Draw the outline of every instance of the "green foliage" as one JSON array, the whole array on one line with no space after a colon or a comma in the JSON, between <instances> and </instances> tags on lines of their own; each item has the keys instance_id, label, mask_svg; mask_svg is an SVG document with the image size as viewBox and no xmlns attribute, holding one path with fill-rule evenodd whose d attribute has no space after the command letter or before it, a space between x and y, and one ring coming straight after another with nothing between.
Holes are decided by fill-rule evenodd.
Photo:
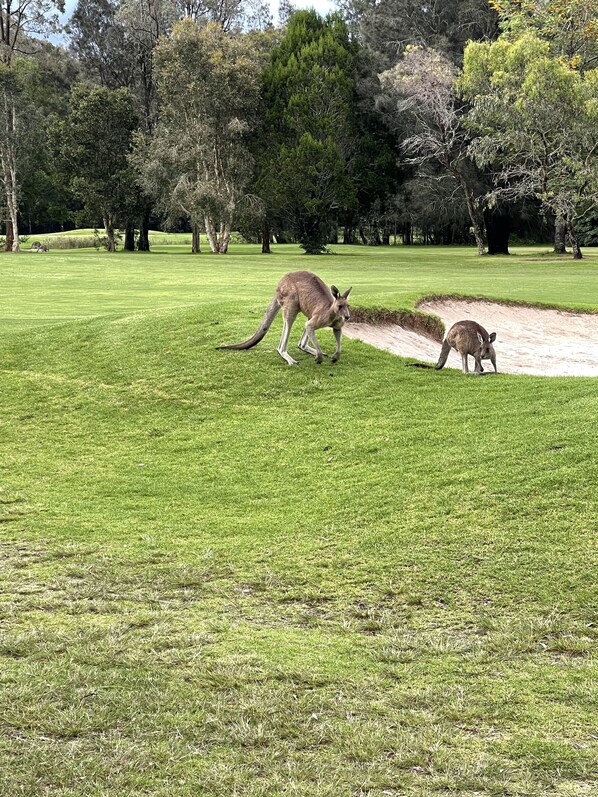
<instances>
[{"instance_id":1,"label":"green foliage","mask_svg":"<svg viewBox=\"0 0 598 797\"><path fill-rule=\"evenodd\" d=\"M490 0L490 5L498 12L504 36L510 40L516 40L527 33L531 33L549 43L552 54L565 57L573 68L593 68L598 57L598 0L546 0L540 3L529 0Z\"/></svg>"},{"instance_id":2,"label":"green foliage","mask_svg":"<svg viewBox=\"0 0 598 797\"><path fill-rule=\"evenodd\" d=\"M57 163L65 175L74 194L85 206L87 215L103 220L111 251L114 245L114 228L119 219L128 218L139 200L134 173L128 160L133 134L139 125L139 114L134 98L127 89L109 90L102 87L90 88L81 84L72 89L67 119L57 121L51 131Z\"/></svg>"},{"instance_id":3,"label":"green foliage","mask_svg":"<svg viewBox=\"0 0 598 797\"><path fill-rule=\"evenodd\" d=\"M136 59L139 55L139 49L133 37L127 35L126 27L118 17L118 10L122 3L118 0L79 0L69 21L69 36L71 46L88 78L92 81L112 90L119 88L134 88L137 76L137 66Z\"/></svg>"},{"instance_id":4,"label":"green foliage","mask_svg":"<svg viewBox=\"0 0 598 797\"><path fill-rule=\"evenodd\" d=\"M353 104L355 100L355 60L356 50L340 17L333 15L324 20L314 11L304 11L293 14L281 43L273 51L263 77L266 118L262 135L269 148L261 160L258 189L272 210L295 235L306 252L324 252L331 228L341 211L356 205L356 191L346 167L355 149L353 118Z\"/></svg>"},{"instance_id":5,"label":"green foliage","mask_svg":"<svg viewBox=\"0 0 598 797\"><path fill-rule=\"evenodd\" d=\"M155 60L162 105L159 124L147 146L139 145L137 160L143 166L145 185L160 201L164 212L188 215L194 224L204 223L214 251L226 251L236 211L246 194L253 166L246 139L256 120L259 90L259 71L264 57L252 36L229 37L216 23L199 28L190 18L175 25L171 38L166 38L156 47Z\"/></svg>"},{"instance_id":6,"label":"green foliage","mask_svg":"<svg viewBox=\"0 0 598 797\"><path fill-rule=\"evenodd\" d=\"M598 158L596 154L596 127L598 103L598 70L580 73L562 59L553 55L549 43L528 32L519 39L502 38L494 43L471 43L465 51L464 70L460 85L461 92L471 103L470 124L479 135L473 146L478 163L497 167L496 195L534 196L549 210L573 223L576 216L590 209L598 198Z\"/></svg>"}]
</instances>

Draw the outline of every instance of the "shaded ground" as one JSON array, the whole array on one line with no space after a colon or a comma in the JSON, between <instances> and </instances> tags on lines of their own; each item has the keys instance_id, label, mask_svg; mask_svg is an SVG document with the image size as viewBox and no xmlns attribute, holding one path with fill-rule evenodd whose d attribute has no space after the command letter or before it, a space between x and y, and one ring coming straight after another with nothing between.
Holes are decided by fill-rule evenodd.
<instances>
[{"instance_id":1,"label":"shaded ground","mask_svg":"<svg viewBox=\"0 0 598 797\"><path fill-rule=\"evenodd\" d=\"M498 333L495 345L498 370L505 373L556 376L598 376L598 314L588 314L475 300L438 299L423 302L418 309L439 316L447 329L458 320L475 319L490 332ZM376 325L364 323L351 323L344 328L347 335L399 355L433 362L437 360L440 350L438 343L422 335L394 324ZM461 356L452 350L446 366L461 369Z\"/></svg>"}]
</instances>

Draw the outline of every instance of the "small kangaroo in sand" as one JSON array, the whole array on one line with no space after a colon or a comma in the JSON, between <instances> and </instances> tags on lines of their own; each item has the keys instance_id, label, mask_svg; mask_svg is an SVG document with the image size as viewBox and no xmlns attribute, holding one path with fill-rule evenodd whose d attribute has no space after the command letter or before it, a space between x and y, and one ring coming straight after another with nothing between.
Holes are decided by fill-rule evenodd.
<instances>
[{"instance_id":1,"label":"small kangaroo in sand","mask_svg":"<svg viewBox=\"0 0 598 797\"><path fill-rule=\"evenodd\" d=\"M451 347L461 354L463 370L464 373L469 373L468 362L468 354L475 359L475 374L483 374L482 359L490 359L496 373L497 372L495 351L492 345L496 338L496 332L490 334L477 322L470 320L455 322L448 332L443 343L439 359L435 367L436 371L442 369L446 363Z\"/></svg>"},{"instance_id":2,"label":"small kangaroo in sand","mask_svg":"<svg viewBox=\"0 0 598 797\"><path fill-rule=\"evenodd\" d=\"M332 327L336 341L336 350L331 359L332 363L339 360L341 352L342 326L350 319L349 305L347 301L351 288L341 294L334 284L329 288L317 275L306 271L288 272L279 282L274 297L254 335L241 343L219 346L219 349L245 350L257 345L265 336L278 312L282 309L284 324L278 352L289 365L300 364L287 353L288 341L292 326L299 312L307 316L308 320L298 345L299 349L315 356L316 363L320 364L326 355L321 349L315 336L315 330L325 327ZM308 340L314 345L309 346Z\"/></svg>"}]
</instances>

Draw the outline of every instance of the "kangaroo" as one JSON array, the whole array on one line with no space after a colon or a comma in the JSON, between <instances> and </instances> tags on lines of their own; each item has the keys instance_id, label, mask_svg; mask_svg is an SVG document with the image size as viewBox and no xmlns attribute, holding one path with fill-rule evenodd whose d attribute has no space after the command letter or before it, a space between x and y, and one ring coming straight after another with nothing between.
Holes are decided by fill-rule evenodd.
<instances>
[{"instance_id":1,"label":"kangaroo","mask_svg":"<svg viewBox=\"0 0 598 797\"><path fill-rule=\"evenodd\" d=\"M461 354L463 373L469 373L468 362L468 354L475 359L475 374L483 374L482 359L490 359L496 373L497 372L495 351L492 345L496 338L496 332L489 334L481 325L471 320L463 320L455 323L448 332L442 345L440 356L435 368L439 370L443 368L447 360L451 347Z\"/></svg>"},{"instance_id":2,"label":"kangaroo","mask_svg":"<svg viewBox=\"0 0 598 797\"><path fill-rule=\"evenodd\" d=\"M278 312L282 309L284 325L278 352L288 365L299 365L297 361L290 356L287 350L291 329L299 311L309 318L298 345L298 349L315 356L316 363L320 364L327 355L321 350L315 335L315 330L325 327L332 327L336 341L336 350L330 361L337 362L341 353L342 326L350 319L349 305L347 301L351 288L341 294L334 284L329 288L317 275L306 271L289 272L282 277L277 286L275 295L254 335L241 343L219 346L218 349L228 349L245 350L257 345L265 336Z\"/></svg>"}]
</instances>

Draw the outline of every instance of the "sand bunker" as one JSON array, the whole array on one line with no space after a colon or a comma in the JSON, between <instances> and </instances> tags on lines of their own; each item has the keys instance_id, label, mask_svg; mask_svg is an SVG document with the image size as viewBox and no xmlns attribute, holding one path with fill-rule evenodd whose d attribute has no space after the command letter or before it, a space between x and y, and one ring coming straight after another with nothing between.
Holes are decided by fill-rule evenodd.
<instances>
[{"instance_id":1,"label":"sand bunker","mask_svg":"<svg viewBox=\"0 0 598 797\"><path fill-rule=\"evenodd\" d=\"M496 331L497 335L495 346L498 370L503 373L554 376L598 376L598 314L588 314L475 300L435 299L425 301L418 305L418 310L440 316L447 330L457 321L467 319L477 320L488 332ZM398 355L435 363L440 353L440 343L418 333L395 324L376 325L368 323L350 323L343 328L347 335ZM461 356L452 350L445 367L461 369ZM491 363L484 363L485 371L492 370ZM473 361L470 357L470 369L473 370Z\"/></svg>"}]
</instances>

